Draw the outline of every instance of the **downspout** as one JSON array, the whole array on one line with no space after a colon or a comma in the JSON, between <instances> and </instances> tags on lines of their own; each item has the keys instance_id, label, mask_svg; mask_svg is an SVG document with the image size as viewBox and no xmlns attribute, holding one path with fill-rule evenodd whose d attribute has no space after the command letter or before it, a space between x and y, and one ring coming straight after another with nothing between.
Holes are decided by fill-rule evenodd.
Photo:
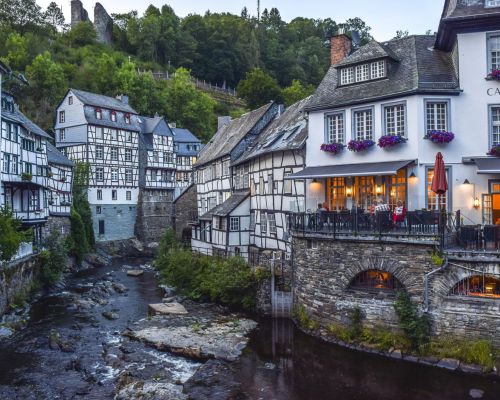
<instances>
[{"instance_id":1,"label":"downspout","mask_svg":"<svg viewBox=\"0 0 500 400\"><path fill-rule=\"evenodd\" d=\"M424 313L428 313L429 311L429 277L433 275L446 269L449 264L448 259L446 257L443 263L439 268L432 271L426 274L425 273L424 284Z\"/></svg>"}]
</instances>

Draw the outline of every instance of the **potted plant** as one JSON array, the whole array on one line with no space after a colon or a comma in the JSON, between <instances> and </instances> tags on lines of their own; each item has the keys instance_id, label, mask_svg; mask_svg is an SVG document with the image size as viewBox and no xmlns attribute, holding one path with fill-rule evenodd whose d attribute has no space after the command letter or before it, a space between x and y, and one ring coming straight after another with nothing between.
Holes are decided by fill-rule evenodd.
<instances>
[{"instance_id":1,"label":"potted plant","mask_svg":"<svg viewBox=\"0 0 500 400\"><path fill-rule=\"evenodd\" d=\"M320 148L321 150L322 151L334 154L337 154L341 152L345 147L345 145L341 143L331 143L329 144L322 144Z\"/></svg>"},{"instance_id":2,"label":"potted plant","mask_svg":"<svg viewBox=\"0 0 500 400\"><path fill-rule=\"evenodd\" d=\"M487 154L491 156L498 157L500 157L500 144L495 144L497 145L493 145L489 152Z\"/></svg>"},{"instance_id":3,"label":"potted plant","mask_svg":"<svg viewBox=\"0 0 500 400\"><path fill-rule=\"evenodd\" d=\"M500 80L500 69L493 69L489 75L488 75L486 79L489 80Z\"/></svg>"},{"instance_id":4,"label":"potted plant","mask_svg":"<svg viewBox=\"0 0 500 400\"><path fill-rule=\"evenodd\" d=\"M454 140L455 135L451 132L443 131L438 131L435 130L428 132L424 138L429 140L433 142L434 143L442 144L443 143L449 143Z\"/></svg>"},{"instance_id":5,"label":"potted plant","mask_svg":"<svg viewBox=\"0 0 500 400\"><path fill-rule=\"evenodd\" d=\"M406 143L407 139L399 135L385 135L381 137L380 137L378 141L378 146L382 148L390 148L395 146L399 144Z\"/></svg>"},{"instance_id":6,"label":"potted plant","mask_svg":"<svg viewBox=\"0 0 500 400\"><path fill-rule=\"evenodd\" d=\"M351 151L356 152L360 152L365 151L372 147L376 143L372 140L351 140L348 144L348 149Z\"/></svg>"},{"instance_id":7,"label":"potted plant","mask_svg":"<svg viewBox=\"0 0 500 400\"><path fill-rule=\"evenodd\" d=\"M21 180L24 181L28 182L32 180L32 175L31 173L23 172L21 175Z\"/></svg>"}]
</instances>

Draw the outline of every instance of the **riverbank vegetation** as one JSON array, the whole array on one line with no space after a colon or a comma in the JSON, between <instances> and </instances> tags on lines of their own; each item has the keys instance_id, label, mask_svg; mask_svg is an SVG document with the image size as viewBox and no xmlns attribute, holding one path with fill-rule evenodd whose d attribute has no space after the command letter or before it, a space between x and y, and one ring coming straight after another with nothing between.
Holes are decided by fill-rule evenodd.
<instances>
[{"instance_id":1,"label":"riverbank vegetation","mask_svg":"<svg viewBox=\"0 0 500 400\"><path fill-rule=\"evenodd\" d=\"M0 264L3 262L8 262L17 252L21 244L30 240L32 235L31 230L23 230L19 219L15 218L11 210L7 208L0 208Z\"/></svg>"},{"instance_id":2,"label":"riverbank vegetation","mask_svg":"<svg viewBox=\"0 0 500 400\"><path fill-rule=\"evenodd\" d=\"M179 293L194 300L209 301L247 310L254 310L257 286L259 280L259 274L253 271L241 257L233 257L223 258L198 254L187 248L182 247L175 237L175 232L169 229L162 239L154 265L161 274L161 278L164 283L177 289Z\"/></svg>"}]
</instances>

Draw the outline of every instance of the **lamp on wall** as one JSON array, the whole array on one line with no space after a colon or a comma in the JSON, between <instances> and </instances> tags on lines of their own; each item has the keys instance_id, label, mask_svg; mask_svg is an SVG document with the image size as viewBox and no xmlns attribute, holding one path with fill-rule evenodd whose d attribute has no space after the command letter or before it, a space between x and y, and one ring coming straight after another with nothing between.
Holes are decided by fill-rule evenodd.
<instances>
[{"instance_id":1,"label":"lamp on wall","mask_svg":"<svg viewBox=\"0 0 500 400\"><path fill-rule=\"evenodd\" d=\"M417 178L416 177L416 176L415 172L412 172L409 177L411 179Z\"/></svg>"},{"instance_id":2,"label":"lamp on wall","mask_svg":"<svg viewBox=\"0 0 500 400\"><path fill-rule=\"evenodd\" d=\"M376 187L376 194L379 195L382 193L382 187L378 185Z\"/></svg>"},{"instance_id":3,"label":"lamp on wall","mask_svg":"<svg viewBox=\"0 0 500 400\"><path fill-rule=\"evenodd\" d=\"M477 209L480 207L480 201L478 197L475 197L474 200L473 207Z\"/></svg>"},{"instance_id":4,"label":"lamp on wall","mask_svg":"<svg viewBox=\"0 0 500 400\"><path fill-rule=\"evenodd\" d=\"M468 185L466 186L472 185L473 187L473 206L475 209L479 209L481 204L480 200L476 195L476 191L475 184L470 182L468 179L465 179L463 183L463 185Z\"/></svg>"},{"instance_id":5,"label":"lamp on wall","mask_svg":"<svg viewBox=\"0 0 500 400\"><path fill-rule=\"evenodd\" d=\"M463 183L465 185L470 185L471 184L469 180L467 179L465 179Z\"/></svg>"},{"instance_id":6,"label":"lamp on wall","mask_svg":"<svg viewBox=\"0 0 500 400\"><path fill-rule=\"evenodd\" d=\"M315 177L312 181L312 183L318 183L318 181Z\"/></svg>"},{"instance_id":7,"label":"lamp on wall","mask_svg":"<svg viewBox=\"0 0 500 400\"><path fill-rule=\"evenodd\" d=\"M351 186L347 186L346 189L346 196L348 197L352 197L352 188Z\"/></svg>"}]
</instances>

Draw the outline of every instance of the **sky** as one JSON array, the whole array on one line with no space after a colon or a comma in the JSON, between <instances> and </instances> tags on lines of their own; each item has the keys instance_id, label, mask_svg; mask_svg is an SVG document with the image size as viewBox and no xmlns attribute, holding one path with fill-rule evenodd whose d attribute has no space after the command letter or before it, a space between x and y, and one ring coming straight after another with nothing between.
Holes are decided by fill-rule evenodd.
<instances>
[{"instance_id":1,"label":"sky","mask_svg":"<svg viewBox=\"0 0 500 400\"><path fill-rule=\"evenodd\" d=\"M321 18L331 18L337 22L342 22L349 18L359 17L372 27L372 34L376 40L381 41L391 39L397 30L408 30L410 34L422 34L429 30L436 31L444 2L444 0L420 0L416 2L407 0L308 0L304 1L292 0L261 0L261 9L277 7L283 19L289 21L296 17ZM209 9L213 12L230 12L238 15L245 5L253 16L257 14L257 0L151 0L147 1L127 0L99 0L109 14L127 12L136 9L140 14L151 4L160 7L165 3L171 5L177 15L182 17L191 13L202 14ZM70 0L55 0L58 4L62 5L67 21L70 21ZM89 0L82 0L84 6L92 20L95 1ZM37 0L38 4L45 8L52 0Z\"/></svg>"}]
</instances>

